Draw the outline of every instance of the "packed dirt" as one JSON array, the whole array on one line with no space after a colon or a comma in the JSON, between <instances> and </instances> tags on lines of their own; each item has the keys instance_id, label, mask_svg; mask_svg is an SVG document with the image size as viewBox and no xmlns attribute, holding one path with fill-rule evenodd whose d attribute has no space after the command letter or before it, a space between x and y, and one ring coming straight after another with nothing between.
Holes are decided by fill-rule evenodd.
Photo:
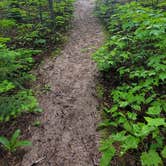
<instances>
[{"instance_id":1,"label":"packed dirt","mask_svg":"<svg viewBox=\"0 0 166 166\"><path fill-rule=\"evenodd\" d=\"M97 73L96 66L91 59L91 54L103 43L104 37L100 24L93 14L93 10L95 6L95 0L77 0L75 4L75 12L74 16L73 27L70 33L69 41L67 42L65 47L60 56L54 59L52 58L47 59L39 69L38 74L38 79L37 83L41 84L45 84L46 93L39 95L39 100L40 106L46 111L37 119L41 122L41 126L37 128L33 127L29 129L33 138L29 138L33 143L33 145L25 155L22 162L21 166L31 166L35 165L44 166L97 166L99 161L100 154L98 151L99 135L96 131L97 125L100 119L100 115L97 110L98 102L95 96L95 85Z\"/></svg>"}]
</instances>

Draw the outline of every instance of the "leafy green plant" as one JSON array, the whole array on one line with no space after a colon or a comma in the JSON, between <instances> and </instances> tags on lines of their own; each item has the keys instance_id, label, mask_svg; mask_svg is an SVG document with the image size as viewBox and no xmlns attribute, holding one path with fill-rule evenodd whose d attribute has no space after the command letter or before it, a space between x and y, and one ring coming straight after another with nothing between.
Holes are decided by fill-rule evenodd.
<instances>
[{"instance_id":1,"label":"leafy green plant","mask_svg":"<svg viewBox=\"0 0 166 166\"><path fill-rule=\"evenodd\" d=\"M45 93L46 93L50 91L51 91L51 86L47 84L46 84L42 87L42 91Z\"/></svg>"},{"instance_id":2,"label":"leafy green plant","mask_svg":"<svg viewBox=\"0 0 166 166\"><path fill-rule=\"evenodd\" d=\"M32 145L30 141L22 140L18 139L20 138L21 131L19 130L20 129L16 130L13 134L10 139L5 138L7 137L0 136L0 145L1 143L5 150L6 150L10 152L14 152L18 149L17 148L21 147L30 146Z\"/></svg>"},{"instance_id":3,"label":"leafy green plant","mask_svg":"<svg viewBox=\"0 0 166 166\"><path fill-rule=\"evenodd\" d=\"M6 1L8 0L3 0L0 5L0 15L2 15L2 19L0 21L0 34L2 34L6 37L11 37L11 43L15 48L22 47L38 49L47 50L52 46L56 44L63 39L63 33L68 29L70 25L70 21L72 17L73 9L73 4L74 0L49 1L52 3L50 7L50 4L48 0L27 0L26 2L17 0L13 1L12 0Z\"/></svg>"},{"instance_id":4,"label":"leafy green plant","mask_svg":"<svg viewBox=\"0 0 166 166\"><path fill-rule=\"evenodd\" d=\"M165 146L165 131L166 126L165 115L166 110L165 97L165 82L166 76L165 72L166 68L165 54L166 50L165 40L166 36L165 31L166 20L165 17L166 13L160 9L153 9L148 7L144 7L138 3L132 2L124 5L114 6L106 25L110 35L107 42L94 54L93 58L97 63L100 70L111 79L114 78L116 82L115 88L110 89L111 92L107 101L109 100L111 107L104 110L110 121L103 122L101 126L111 127L111 133L110 137L102 142L101 151L103 152L103 156L101 160L101 166L109 165L111 159L115 156L123 156L127 153L134 153L140 157L140 163L145 166L156 165L160 165L164 164L165 160L162 153L166 151L162 148ZM119 144L120 150L117 151L113 144ZM110 8L107 6L104 16ZM114 72L114 76L109 76L110 72Z\"/></svg>"},{"instance_id":5,"label":"leafy green plant","mask_svg":"<svg viewBox=\"0 0 166 166\"><path fill-rule=\"evenodd\" d=\"M13 28L16 24L14 20L5 19L1 19L3 20L0 20L0 26L2 30L6 29L10 29Z\"/></svg>"},{"instance_id":6,"label":"leafy green plant","mask_svg":"<svg viewBox=\"0 0 166 166\"><path fill-rule=\"evenodd\" d=\"M96 90L98 98L103 98L104 94L104 89L102 85L101 84L97 84L99 85L96 85Z\"/></svg>"},{"instance_id":7,"label":"leafy green plant","mask_svg":"<svg viewBox=\"0 0 166 166\"><path fill-rule=\"evenodd\" d=\"M20 0L2 0L0 3L0 123L9 121L24 113L31 112L33 111L41 114L42 110L38 107L38 103L34 93L30 88L32 82L36 79L34 74L31 73L31 71L34 66L36 62L39 63L42 56L49 53L56 47L56 50L58 50L58 46L64 41L65 37L64 33L70 26L70 21L72 17L73 11L73 4L74 0L49 1L45 0L28 0L24 1ZM49 91L51 87L45 86L43 91Z\"/></svg>"},{"instance_id":8,"label":"leafy green plant","mask_svg":"<svg viewBox=\"0 0 166 166\"><path fill-rule=\"evenodd\" d=\"M1 74L0 79L0 122L7 121L11 120L10 119L19 115L23 112L31 111L38 106L37 100L34 96L32 91L27 89L25 86L26 81L34 80L36 78L31 74L29 72L32 67L33 62L32 55L36 54L40 51L24 50L23 49L12 51L6 48L7 47L3 44L4 45L0 45L0 70Z\"/></svg>"},{"instance_id":9,"label":"leafy green plant","mask_svg":"<svg viewBox=\"0 0 166 166\"><path fill-rule=\"evenodd\" d=\"M41 123L39 120L35 120L37 121L34 121L33 126L38 127L42 124Z\"/></svg>"}]
</instances>

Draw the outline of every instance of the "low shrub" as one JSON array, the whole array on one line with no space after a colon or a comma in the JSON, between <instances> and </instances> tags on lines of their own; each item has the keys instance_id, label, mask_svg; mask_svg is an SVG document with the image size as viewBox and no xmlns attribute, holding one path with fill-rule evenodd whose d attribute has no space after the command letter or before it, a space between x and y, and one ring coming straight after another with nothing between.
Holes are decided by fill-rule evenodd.
<instances>
[{"instance_id":1,"label":"low shrub","mask_svg":"<svg viewBox=\"0 0 166 166\"><path fill-rule=\"evenodd\" d=\"M97 62L99 69L109 77L111 82L111 77L115 79L117 83L113 89L110 89L109 101L111 105L111 108L105 108L104 111L108 115L108 119L104 125L104 121L102 125L111 127L111 135L107 139L103 141L100 149L103 153L103 156L101 160L101 166L109 165L110 161L115 155L120 157L128 153L136 154L134 156L139 156L141 164L145 166L162 165L165 163L166 153L166 140L165 136L166 127L165 116L166 112L165 95L166 90L165 88L166 72L165 74L166 66L166 35L165 31L166 21L166 13L160 9L155 9L147 7L144 7L138 3L133 2L114 7L114 10L108 20L107 25L110 36L105 44L94 54L93 58ZM115 76L108 75L111 71L115 71ZM115 144L119 144L120 150L115 149Z\"/></svg>"},{"instance_id":2,"label":"low shrub","mask_svg":"<svg viewBox=\"0 0 166 166\"><path fill-rule=\"evenodd\" d=\"M31 110L31 111L38 105L36 100L31 90L28 90L29 86L25 87L26 83L30 81L35 79L35 77L29 72L32 67L33 63L33 60L32 55L39 53L39 51L31 50L26 50L22 49L18 50L11 50L7 48L4 44L0 44L0 71L1 75L0 80L0 121L6 121L10 120L11 117L15 117L23 112L25 112ZM6 41L5 37L3 41Z\"/></svg>"}]
</instances>

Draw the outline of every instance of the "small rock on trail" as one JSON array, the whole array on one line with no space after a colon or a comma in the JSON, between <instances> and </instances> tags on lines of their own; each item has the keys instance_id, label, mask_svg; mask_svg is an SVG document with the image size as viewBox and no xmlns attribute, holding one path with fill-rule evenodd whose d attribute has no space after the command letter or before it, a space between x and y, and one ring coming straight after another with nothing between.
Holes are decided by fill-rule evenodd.
<instances>
[{"instance_id":1,"label":"small rock on trail","mask_svg":"<svg viewBox=\"0 0 166 166\"><path fill-rule=\"evenodd\" d=\"M46 60L44 65L41 66L38 72L40 76L38 81L39 85L41 82L50 86L50 91L38 97L40 105L45 111L38 120L41 121L42 126L37 128L31 128L32 138L30 138L33 143L33 145L23 159L21 166L32 166L37 161L41 161L36 165L43 166L93 166L98 165L99 155L98 148L99 136L96 130L97 125L100 119L100 115L97 111L97 107L98 103L96 98L92 95L95 93L95 79L97 72L95 65L91 59L91 54L103 43L104 37L101 29L102 29L98 21L93 14L93 10L95 6L95 0L77 0L75 4L75 17L73 23L73 27L69 40L61 54L57 59L52 59L50 58Z\"/></svg>"}]
</instances>

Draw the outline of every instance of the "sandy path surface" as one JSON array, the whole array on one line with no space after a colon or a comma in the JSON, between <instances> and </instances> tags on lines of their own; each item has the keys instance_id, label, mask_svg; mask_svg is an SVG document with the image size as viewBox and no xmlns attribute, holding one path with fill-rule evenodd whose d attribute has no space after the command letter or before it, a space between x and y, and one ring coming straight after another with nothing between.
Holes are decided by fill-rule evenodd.
<instances>
[{"instance_id":1,"label":"sandy path surface","mask_svg":"<svg viewBox=\"0 0 166 166\"><path fill-rule=\"evenodd\" d=\"M29 150L23 159L22 166L32 166L35 161L42 159L37 165L42 166L93 166L98 165L99 155L98 148L99 136L96 130L97 125L100 119L99 111L97 113L97 107L98 103L96 98L94 97L95 89L95 80L97 73L95 65L92 61L90 55L103 43L104 37L102 31L97 19L93 15L93 10L95 6L95 0L77 0L75 4L75 17L73 23L73 28L70 34L69 40L61 54L57 59L48 58L38 71L38 77L40 82L44 82L45 84L50 86L50 91L49 91L38 98L41 106L45 111L39 119L41 122L41 127L31 129L33 146Z\"/></svg>"}]
</instances>

